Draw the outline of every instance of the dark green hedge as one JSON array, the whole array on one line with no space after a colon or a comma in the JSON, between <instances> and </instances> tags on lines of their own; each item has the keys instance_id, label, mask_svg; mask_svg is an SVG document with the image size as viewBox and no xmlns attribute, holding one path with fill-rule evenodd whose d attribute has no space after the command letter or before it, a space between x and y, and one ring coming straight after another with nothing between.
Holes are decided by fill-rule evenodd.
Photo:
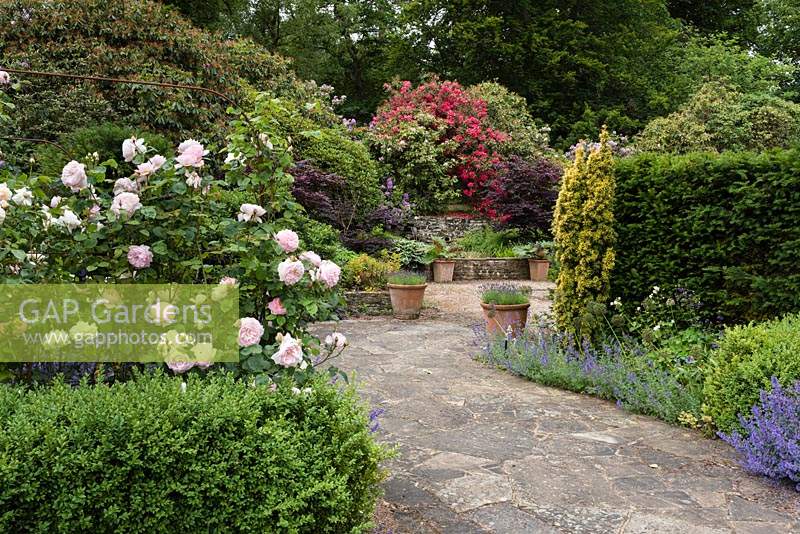
<instances>
[{"instance_id":1,"label":"dark green hedge","mask_svg":"<svg viewBox=\"0 0 800 534\"><path fill-rule=\"evenodd\" d=\"M614 294L629 302L641 299L656 285L684 287L698 292L706 310L737 322L765 319L800 309L800 150L785 150L758 154L749 153L695 154L672 156L645 154L621 160L617 164L616 228L618 233L617 261L612 280Z\"/></svg>"},{"instance_id":2,"label":"dark green hedge","mask_svg":"<svg viewBox=\"0 0 800 534\"><path fill-rule=\"evenodd\" d=\"M62 384L34 391L0 386L0 532L368 532L382 474L378 464L386 453L371 439L366 415L352 388L341 391L321 380L312 385L312 392L296 394L285 386L272 393L267 386L252 387L222 375L203 380L189 378L185 393L181 392L180 379L161 376L140 378L120 385L71 388Z\"/></svg>"}]
</instances>

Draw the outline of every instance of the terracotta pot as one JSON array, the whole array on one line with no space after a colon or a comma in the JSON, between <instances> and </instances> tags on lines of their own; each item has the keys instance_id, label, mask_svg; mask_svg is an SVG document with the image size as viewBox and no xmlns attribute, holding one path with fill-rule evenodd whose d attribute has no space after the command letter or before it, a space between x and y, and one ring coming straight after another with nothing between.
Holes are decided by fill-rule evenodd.
<instances>
[{"instance_id":1,"label":"terracotta pot","mask_svg":"<svg viewBox=\"0 0 800 534\"><path fill-rule=\"evenodd\" d=\"M549 260L543 259L529 259L530 277L532 281L546 281L550 264Z\"/></svg>"},{"instance_id":2,"label":"terracotta pot","mask_svg":"<svg viewBox=\"0 0 800 534\"><path fill-rule=\"evenodd\" d=\"M527 321L527 317L530 304L498 305L481 303L486 324L487 331L490 335L501 334L506 334L510 326L513 336L519 335L524 329Z\"/></svg>"},{"instance_id":3,"label":"terracotta pot","mask_svg":"<svg viewBox=\"0 0 800 534\"><path fill-rule=\"evenodd\" d=\"M453 282L453 277L455 265L456 262L452 260L435 260L433 263L433 281L439 283Z\"/></svg>"},{"instance_id":4,"label":"terracotta pot","mask_svg":"<svg viewBox=\"0 0 800 534\"><path fill-rule=\"evenodd\" d=\"M415 285L404 285L388 284L391 302L395 318L405 320L418 318L422 307L424 294L427 284Z\"/></svg>"}]
</instances>

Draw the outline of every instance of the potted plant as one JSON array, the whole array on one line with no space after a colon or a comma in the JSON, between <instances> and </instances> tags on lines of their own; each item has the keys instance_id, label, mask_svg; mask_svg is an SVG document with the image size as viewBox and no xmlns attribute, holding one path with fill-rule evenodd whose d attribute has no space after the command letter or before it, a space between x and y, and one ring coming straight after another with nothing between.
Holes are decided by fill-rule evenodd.
<instances>
[{"instance_id":1,"label":"potted plant","mask_svg":"<svg viewBox=\"0 0 800 534\"><path fill-rule=\"evenodd\" d=\"M401 272L389 276L388 281L388 285L394 317L400 319L416 319L419 317L423 302L424 293L427 286L425 276L415 273Z\"/></svg>"},{"instance_id":2,"label":"potted plant","mask_svg":"<svg viewBox=\"0 0 800 534\"><path fill-rule=\"evenodd\" d=\"M450 250L447 244L441 238L435 238L428 253L428 260L432 262L433 278L434 282L441 283L445 283L452 282L455 268L455 261L450 256Z\"/></svg>"},{"instance_id":3,"label":"potted plant","mask_svg":"<svg viewBox=\"0 0 800 534\"><path fill-rule=\"evenodd\" d=\"M481 303L487 331L490 335L511 333L516 336L524 330L530 305L529 298L529 289L512 285L500 285L482 286Z\"/></svg>"},{"instance_id":4,"label":"potted plant","mask_svg":"<svg viewBox=\"0 0 800 534\"><path fill-rule=\"evenodd\" d=\"M519 257L527 257L529 265L530 277L532 281L547 281L550 262L547 256L551 244L547 242L541 242L533 245L515 247L515 251Z\"/></svg>"}]
</instances>

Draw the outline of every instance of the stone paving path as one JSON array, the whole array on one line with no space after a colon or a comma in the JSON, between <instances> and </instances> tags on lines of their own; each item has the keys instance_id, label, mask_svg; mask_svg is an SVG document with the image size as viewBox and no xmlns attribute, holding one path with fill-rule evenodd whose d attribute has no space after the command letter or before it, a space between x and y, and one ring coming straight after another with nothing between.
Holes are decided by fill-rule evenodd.
<instances>
[{"instance_id":1,"label":"stone paving path","mask_svg":"<svg viewBox=\"0 0 800 534\"><path fill-rule=\"evenodd\" d=\"M381 515L389 519L375 532L452 533L495 532L504 533L777 533L800 532L800 496L788 485L780 485L746 474L736 464L733 452L725 443L642 416L632 415L607 402L538 385L474 361L471 329L457 322L428 319L406 322L383 318L339 323L352 345L336 365L352 373L373 406L382 407L380 439L397 447L398 456L387 464L392 476L385 482L385 501ZM329 331L332 325L318 325L319 332Z\"/></svg>"}]
</instances>

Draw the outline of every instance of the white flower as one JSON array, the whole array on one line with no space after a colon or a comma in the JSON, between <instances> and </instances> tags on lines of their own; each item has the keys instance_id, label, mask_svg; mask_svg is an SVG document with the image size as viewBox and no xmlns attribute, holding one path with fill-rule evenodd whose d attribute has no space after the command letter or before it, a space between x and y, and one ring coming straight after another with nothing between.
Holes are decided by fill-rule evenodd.
<instances>
[{"instance_id":1,"label":"white flower","mask_svg":"<svg viewBox=\"0 0 800 534\"><path fill-rule=\"evenodd\" d=\"M660 330L661 326L662 325L658 324L654 326L653 329L654 332Z\"/></svg>"},{"instance_id":2,"label":"white flower","mask_svg":"<svg viewBox=\"0 0 800 534\"><path fill-rule=\"evenodd\" d=\"M195 172L187 173L186 184L190 187L196 189L200 188L202 183L202 179L200 175Z\"/></svg>"},{"instance_id":3,"label":"white flower","mask_svg":"<svg viewBox=\"0 0 800 534\"><path fill-rule=\"evenodd\" d=\"M149 161L147 161L138 165L135 174L139 180L144 180L156 171L154 165Z\"/></svg>"},{"instance_id":4,"label":"white flower","mask_svg":"<svg viewBox=\"0 0 800 534\"><path fill-rule=\"evenodd\" d=\"M51 199L50 203L50 207L52 208L56 208L60 203L62 199L60 196L53 196Z\"/></svg>"},{"instance_id":5,"label":"white flower","mask_svg":"<svg viewBox=\"0 0 800 534\"><path fill-rule=\"evenodd\" d=\"M1 206L0 208L0 225L2 225L6 217L6 211Z\"/></svg>"},{"instance_id":6,"label":"white flower","mask_svg":"<svg viewBox=\"0 0 800 534\"><path fill-rule=\"evenodd\" d=\"M266 133L262 133L260 134L259 135L259 139L269 150L273 150L274 147Z\"/></svg>"},{"instance_id":7,"label":"white flower","mask_svg":"<svg viewBox=\"0 0 800 534\"><path fill-rule=\"evenodd\" d=\"M236 162L240 164L244 163L245 159L244 155L240 152L236 153L228 153L224 162L226 164L233 163L231 162Z\"/></svg>"},{"instance_id":8,"label":"white flower","mask_svg":"<svg viewBox=\"0 0 800 534\"><path fill-rule=\"evenodd\" d=\"M67 229L70 233L81 225L81 221L74 212L72 212L69 208L65 208L63 213L57 220L57 224Z\"/></svg>"},{"instance_id":9,"label":"white flower","mask_svg":"<svg viewBox=\"0 0 800 534\"><path fill-rule=\"evenodd\" d=\"M119 195L120 193L127 192L135 193L138 192L138 187L137 183L129 178L120 178L115 181L113 189L114 195Z\"/></svg>"},{"instance_id":10,"label":"white flower","mask_svg":"<svg viewBox=\"0 0 800 534\"><path fill-rule=\"evenodd\" d=\"M73 160L72 160L62 168L61 180L63 184L74 192L77 192L87 187L88 183L87 176L85 170L85 165Z\"/></svg>"},{"instance_id":11,"label":"white flower","mask_svg":"<svg viewBox=\"0 0 800 534\"><path fill-rule=\"evenodd\" d=\"M238 220L242 222L256 222L261 223L262 221L261 217L267 213L265 209L258 205L245 203L240 206L240 212L238 215Z\"/></svg>"},{"instance_id":12,"label":"white flower","mask_svg":"<svg viewBox=\"0 0 800 534\"><path fill-rule=\"evenodd\" d=\"M657 294L660 290L660 287L658 286L654 286L652 292L653 295Z\"/></svg>"},{"instance_id":13,"label":"white flower","mask_svg":"<svg viewBox=\"0 0 800 534\"><path fill-rule=\"evenodd\" d=\"M165 157L161 155L156 155L148 160L151 165L155 171L159 170L167 161Z\"/></svg>"},{"instance_id":14,"label":"white flower","mask_svg":"<svg viewBox=\"0 0 800 534\"><path fill-rule=\"evenodd\" d=\"M8 201L10 201L13 195L11 190L6 183L0 183L0 207L4 208L8 206Z\"/></svg>"},{"instance_id":15,"label":"white flower","mask_svg":"<svg viewBox=\"0 0 800 534\"><path fill-rule=\"evenodd\" d=\"M137 153L142 154L146 153L147 149L143 139L138 139L134 136L124 141L122 145L122 151L123 157L126 162L130 162L136 157Z\"/></svg>"},{"instance_id":16,"label":"white flower","mask_svg":"<svg viewBox=\"0 0 800 534\"><path fill-rule=\"evenodd\" d=\"M127 213L128 216L133 215L136 211L142 207L138 195L128 192L123 192L114 197L111 205L110 210L117 215L123 212Z\"/></svg>"},{"instance_id":17,"label":"white flower","mask_svg":"<svg viewBox=\"0 0 800 534\"><path fill-rule=\"evenodd\" d=\"M8 72L0 70L0 85L5 85L10 84L10 76Z\"/></svg>"},{"instance_id":18,"label":"white flower","mask_svg":"<svg viewBox=\"0 0 800 534\"><path fill-rule=\"evenodd\" d=\"M22 206L31 206L32 204L33 196L31 191L28 187L24 187L15 191L15 193L11 199L15 204Z\"/></svg>"},{"instance_id":19,"label":"white flower","mask_svg":"<svg viewBox=\"0 0 800 534\"><path fill-rule=\"evenodd\" d=\"M610 304L615 307L619 307L622 306L622 303L620 298L618 297Z\"/></svg>"}]
</instances>

